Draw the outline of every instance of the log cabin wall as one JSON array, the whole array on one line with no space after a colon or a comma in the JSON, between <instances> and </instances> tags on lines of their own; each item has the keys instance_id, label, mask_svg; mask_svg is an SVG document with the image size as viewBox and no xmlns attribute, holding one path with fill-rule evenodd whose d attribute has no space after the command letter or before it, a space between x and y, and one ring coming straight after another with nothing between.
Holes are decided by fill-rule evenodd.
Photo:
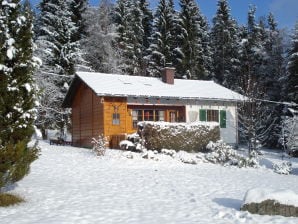
<instances>
[{"instance_id":1,"label":"log cabin wall","mask_svg":"<svg viewBox=\"0 0 298 224\"><path fill-rule=\"evenodd\" d=\"M96 96L94 92L90 88L84 84L81 84L78 89L75 96L72 107L72 143L74 146L87 147L92 147L91 142L93 137L97 137L99 134L103 133L103 122L104 118L103 111L103 104L100 97Z\"/></svg>"},{"instance_id":2,"label":"log cabin wall","mask_svg":"<svg viewBox=\"0 0 298 224\"><path fill-rule=\"evenodd\" d=\"M104 135L108 138L109 142L109 146L112 148L119 148L119 143L120 141L125 139L125 136L127 132L127 125L126 127L127 119L127 99L124 97L104 97Z\"/></svg>"}]
</instances>

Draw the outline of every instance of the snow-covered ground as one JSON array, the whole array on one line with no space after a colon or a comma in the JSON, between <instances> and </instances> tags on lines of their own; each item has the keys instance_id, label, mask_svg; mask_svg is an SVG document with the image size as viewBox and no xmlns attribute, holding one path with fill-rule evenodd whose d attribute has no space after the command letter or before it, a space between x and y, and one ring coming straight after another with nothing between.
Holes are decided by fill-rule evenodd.
<instances>
[{"instance_id":1,"label":"snow-covered ground","mask_svg":"<svg viewBox=\"0 0 298 224\"><path fill-rule=\"evenodd\" d=\"M133 154L133 159L126 158L127 154L117 150L107 150L105 157L97 157L89 150L63 146L51 146L47 143L41 141L40 145L42 149L40 157L31 165L31 173L16 185L12 191L24 197L27 202L16 206L5 208L0 208L0 224L7 224L57 224L130 223L147 224L172 223L281 223L298 223L298 218L287 218L279 216L261 216L239 211L242 201L247 190L258 187L278 189L288 189L298 194L298 160L292 160L293 166L293 175L280 175L273 172L270 166L270 160L276 162L280 159L279 155L267 151L262 162L265 166L257 169L249 168L224 167L208 163L199 162L195 165L186 164L165 155L157 155L159 161L144 159L138 154Z\"/></svg>"}]
</instances>

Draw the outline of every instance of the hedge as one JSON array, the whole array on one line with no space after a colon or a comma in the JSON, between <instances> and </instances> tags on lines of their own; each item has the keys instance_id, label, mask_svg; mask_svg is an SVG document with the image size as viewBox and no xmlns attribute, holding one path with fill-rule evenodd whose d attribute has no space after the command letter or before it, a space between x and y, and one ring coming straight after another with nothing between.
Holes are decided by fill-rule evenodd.
<instances>
[{"instance_id":1,"label":"hedge","mask_svg":"<svg viewBox=\"0 0 298 224\"><path fill-rule=\"evenodd\" d=\"M182 150L190 152L196 152L205 150L207 144L211 141L217 141L220 137L220 131L218 123L212 122L181 123L155 122L140 122L139 124L142 128L142 135L145 140L145 147L150 150L173 149L177 151Z\"/></svg>"}]
</instances>

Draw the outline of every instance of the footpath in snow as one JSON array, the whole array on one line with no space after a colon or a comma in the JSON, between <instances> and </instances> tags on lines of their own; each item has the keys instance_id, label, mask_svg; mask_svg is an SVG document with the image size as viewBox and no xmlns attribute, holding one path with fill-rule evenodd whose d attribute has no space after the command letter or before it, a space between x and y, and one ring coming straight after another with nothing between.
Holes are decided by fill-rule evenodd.
<instances>
[{"instance_id":1,"label":"footpath in snow","mask_svg":"<svg viewBox=\"0 0 298 224\"><path fill-rule=\"evenodd\" d=\"M229 167L200 162L195 165L186 164L165 155L160 155L159 161L144 159L137 153L133 153L134 159L126 158L127 153L117 150L107 150L105 157L96 157L90 150L64 146L51 146L47 143L41 142L41 156L31 165L31 173L16 185L12 191L26 198L26 203L6 208L0 208L0 224L69 224L128 223L132 224L189 223L280 223L298 224L298 218L287 218L280 216L261 216L239 211L242 201L247 190L258 187L280 189L288 189L298 194L298 160L292 160L294 171L294 175L280 175L275 173L267 167L262 167L257 169ZM266 160L267 165L271 159L276 161L281 158L271 153Z\"/></svg>"}]
</instances>

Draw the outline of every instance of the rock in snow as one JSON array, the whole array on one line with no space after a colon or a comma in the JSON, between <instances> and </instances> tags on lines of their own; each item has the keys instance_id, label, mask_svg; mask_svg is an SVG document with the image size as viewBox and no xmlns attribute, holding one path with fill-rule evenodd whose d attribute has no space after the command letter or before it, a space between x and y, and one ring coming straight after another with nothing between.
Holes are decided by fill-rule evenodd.
<instances>
[{"instance_id":1,"label":"rock in snow","mask_svg":"<svg viewBox=\"0 0 298 224\"><path fill-rule=\"evenodd\" d=\"M248 191L247 192L244 199L244 204L257 203L264 202L262 201L269 200L273 200L285 205L292 205L298 207L298 194L297 194L291 190L276 190L268 188L255 188Z\"/></svg>"}]
</instances>

